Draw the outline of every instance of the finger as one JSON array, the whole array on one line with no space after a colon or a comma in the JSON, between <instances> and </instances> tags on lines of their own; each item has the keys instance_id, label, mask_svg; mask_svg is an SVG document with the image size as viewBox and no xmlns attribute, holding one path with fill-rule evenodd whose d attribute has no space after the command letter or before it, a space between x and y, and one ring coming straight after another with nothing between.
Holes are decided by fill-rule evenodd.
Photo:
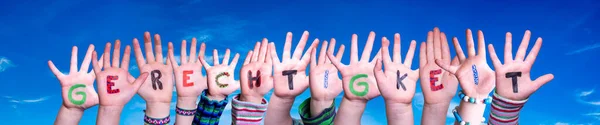
<instances>
[{"instance_id":1,"label":"finger","mask_svg":"<svg viewBox=\"0 0 600 125\"><path fill-rule=\"evenodd\" d=\"M206 46L204 42L202 43L201 43L199 55L198 59L201 60L205 60L205 52ZM207 67L208 68L210 67L207 63L206 61L202 62L201 62L203 66ZM197 58L195 57L190 57L190 59L193 58Z\"/></svg>"},{"instance_id":2,"label":"finger","mask_svg":"<svg viewBox=\"0 0 600 125\"><path fill-rule=\"evenodd\" d=\"M245 65L249 63L250 63L253 53L252 49L251 51L248 52L246 57L245 58L244 64L242 65ZM203 66L204 64L205 63L207 62L203 62ZM201 61L203 61L202 59Z\"/></svg>"},{"instance_id":3,"label":"finger","mask_svg":"<svg viewBox=\"0 0 600 125\"><path fill-rule=\"evenodd\" d=\"M457 56L460 62L463 62L466 58L463 50L462 49L462 48L457 38L458 37L453 37L453 43L455 50Z\"/></svg>"},{"instance_id":4,"label":"finger","mask_svg":"<svg viewBox=\"0 0 600 125\"><path fill-rule=\"evenodd\" d=\"M446 62L450 62L451 61L451 57L449 47L447 38L445 33L443 32L442 31L440 37L441 37L442 53L442 60Z\"/></svg>"},{"instance_id":5,"label":"finger","mask_svg":"<svg viewBox=\"0 0 600 125\"><path fill-rule=\"evenodd\" d=\"M414 54L416 46L416 41L414 40L412 40L410 44L409 49L406 56L403 64L407 67L411 67L412 65Z\"/></svg>"},{"instance_id":6,"label":"finger","mask_svg":"<svg viewBox=\"0 0 600 125\"><path fill-rule=\"evenodd\" d=\"M265 62L266 56L268 56L270 55L267 55L268 47L268 40L267 38L263 38L262 43L261 41L260 49L258 57L258 61L261 62Z\"/></svg>"},{"instance_id":7,"label":"finger","mask_svg":"<svg viewBox=\"0 0 600 125\"><path fill-rule=\"evenodd\" d=\"M124 56L123 54L123 59L121 64L121 68L127 70L129 69L129 67L131 48L128 44L125 49Z\"/></svg>"},{"instance_id":8,"label":"finger","mask_svg":"<svg viewBox=\"0 0 600 125\"><path fill-rule=\"evenodd\" d=\"M271 57L272 62L279 63L281 63L279 58L278 57L275 45L272 41L271 43L269 43L270 54L272 58Z\"/></svg>"},{"instance_id":9,"label":"finger","mask_svg":"<svg viewBox=\"0 0 600 125\"><path fill-rule=\"evenodd\" d=\"M328 52L327 55L327 57L331 60L333 65L340 71L342 72L344 69L345 65L343 63L342 65L339 59L336 58L338 57L333 56L333 52Z\"/></svg>"},{"instance_id":10,"label":"finger","mask_svg":"<svg viewBox=\"0 0 600 125\"><path fill-rule=\"evenodd\" d=\"M57 69L55 65L54 65L52 61L49 60L48 63L48 65L50 69L57 78L59 78L63 76L65 75Z\"/></svg>"},{"instance_id":11,"label":"finger","mask_svg":"<svg viewBox=\"0 0 600 125\"><path fill-rule=\"evenodd\" d=\"M502 64L498 58L498 57L492 44L489 44L488 47L490 53L490 57L494 66L495 70L496 69L501 66L502 66Z\"/></svg>"},{"instance_id":12,"label":"finger","mask_svg":"<svg viewBox=\"0 0 600 125\"><path fill-rule=\"evenodd\" d=\"M146 55L147 61L147 63L152 63L156 61L154 56L152 47L151 36L149 32L145 32L144 35L144 43Z\"/></svg>"},{"instance_id":13,"label":"finger","mask_svg":"<svg viewBox=\"0 0 600 125\"><path fill-rule=\"evenodd\" d=\"M160 36L159 34L155 34L154 37L155 51L156 57L156 61L162 64L163 63L163 59L162 48Z\"/></svg>"},{"instance_id":14,"label":"finger","mask_svg":"<svg viewBox=\"0 0 600 125\"><path fill-rule=\"evenodd\" d=\"M321 58L321 55L322 57L325 61L326 65L327 64L332 62L326 57L327 51L332 50L333 53L335 50L335 44L336 42L334 38L333 38L329 41L328 45L329 43L329 47L328 47L326 51L325 49L325 53L321 53L319 54L319 58Z\"/></svg>"},{"instance_id":15,"label":"finger","mask_svg":"<svg viewBox=\"0 0 600 125\"><path fill-rule=\"evenodd\" d=\"M357 34L353 34L351 40L351 52L350 63L357 62L358 62L358 51Z\"/></svg>"},{"instance_id":16,"label":"finger","mask_svg":"<svg viewBox=\"0 0 600 125\"><path fill-rule=\"evenodd\" d=\"M385 65L387 66L391 64L392 62L390 58L389 49L389 44L390 46L389 40L385 37L383 37L382 40L382 46L381 50L383 51L382 56L383 56L383 60L382 60Z\"/></svg>"},{"instance_id":17,"label":"finger","mask_svg":"<svg viewBox=\"0 0 600 125\"><path fill-rule=\"evenodd\" d=\"M196 63L197 59L198 58L194 58L197 57L196 54L197 50L196 49L197 44L197 40L196 38L192 38L192 41L190 50L190 54L189 63ZM181 49L185 49L187 48L183 48Z\"/></svg>"},{"instance_id":18,"label":"finger","mask_svg":"<svg viewBox=\"0 0 600 125\"><path fill-rule=\"evenodd\" d=\"M393 62L397 63L401 63L402 54L401 53L401 47L400 34L398 33L397 32L394 36L394 40L393 57Z\"/></svg>"},{"instance_id":19,"label":"finger","mask_svg":"<svg viewBox=\"0 0 600 125\"><path fill-rule=\"evenodd\" d=\"M312 53L314 47L315 49L317 48L319 43L319 39L315 39L311 44L311 45L308 49L306 53L304 54L300 60L301 64L302 67L306 67L310 61L310 55L308 54Z\"/></svg>"},{"instance_id":20,"label":"finger","mask_svg":"<svg viewBox=\"0 0 600 125\"><path fill-rule=\"evenodd\" d=\"M518 49L517 53L515 57L515 61L523 61L524 58L527 50L531 35L531 32L528 30L526 30L525 34Z\"/></svg>"},{"instance_id":21,"label":"finger","mask_svg":"<svg viewBox=\"0 0 600 125\"><path fill-rule=\"evenodd\" d=\"M453 66L457 66L461 64L458 58L456 57L452 59L451 64Z\"/></svg>"},{"instance_id":22,"label":"finger","mask_svg":"<svg viewBox=\"0 0 600 125\"><path fill-rule=\"evenodd\" d=\"M252 62L256 62L258 61L258 57L259 55L261 42L257 42L255 45L255 47L253 51L254 52L251 59Z\"/></svg>"},{"instance_id":23,"label":"finger","mask_svg":"<svg viewBox=\"0 0 600 125\"><path fill-rule=\"evenodd\" d=\"M472 34L472 31L469 29L466 30L467 39L467 43L468 57L471 57L476 55L475 51L474 42Z\"/></svg>"},{"instance_id":24,"label":"finger","mask_svg":"<svg viewBox=\"0 0 600 125\"><path fill-rule=\"evenodd\" d=\"M435 27L433 31L433 37L434 57L436 59L442 59L442 49L440 35L440 31L438 27Z\"/></svg>"},{"instance_id":25,"label":"finger","mask_svg":"<svg viewBox=\"0 0 600 125\"><path fill-rule=\"evenodd\" d=\"M450 66L450 65L446 63L441 60L437 59L436 61L435 59L436 64L442 68L443 69L453 74L455 74L458 68L457 66Z\"/></svg>"},{"instance_id":26,"label":"finger","mask_svg":"<svg viewBox=\"0 0 600 125\"><path fill-rule=\"evenodd\" d=\"M98 66L101 70L104 65L104 60L103 62L104 56L104 54L102 55L101 56L98 60ZM95 57L94 59L96 59Z\"/></svg>"},{"instance_id":27,"label":"finger","mask_svg":"<svg viewBox=\"0 0 600 125\"><path fill-rule=\"evenodd\" d=\"M375 69L374 67L374 72L376 77L380 77L385 76L385 75L382 69L382 60L378 60L380 59L376 60Z\"/></svg>"},{"instance_id":28,"label":"finger","mask_svg":"<svg viewBox=\"0 0 600 125\"><path fill-rule=\"evenodd\" d=\"M273 66L271 65L272 63L271 57L272 59L270 52L270 50L268 50L268 45L270 43L265 43L265 46L267 46L265 49L267 50L264 55L266 55L265 60L264 62L268 65L270 65Z\"/></svg>"},{"instance_id":29,"label":"finger","mask_svg":"<svg viewBox=\"0 0 600 125\"><path fill-rule=\"evenodd\" d=\"M340 60L343 58L344 53L345 49L345 45L342 44L339 49L337 53L336 54L336 58ZM326 58L326 60L330 61L329 58ZM333 53L333 50L332 51Z\"/></svg>"},{"instance_id":30,"label":"finger","mask_svg":"<svg viewBox=\"0 0 600 125\"><path fill-rule=\"evenodd\" d=\"M109 41L107 44L106 42L104 53L105 56L104 61L104 67L105 69L110 68L111 64L110 66L110 54L111 44Z\"/></svg>"},{"instance_id":31,"label":"finger","mask_svg":"<svg viewBox=\"0 0 600 125\"><path fill-rule=\"evenodd\" d=\"M206 68L204 69L209 69L211 67L207 62L205 58L205 54L200 54L198 58L203 66ZM204 47L201 47L201 53L203 53L202 50L203 52L202 48Z\"/></svg>"},{"instance_id":32,"label":"finger","mask_svg":"<svg viewBox=\"0 0 600 125\"><path fill-rule=\"evenodd\" d=\"M434 62L435 58L434 53L434 45L433 41L434 43L433 32L431 31L429 31L427 36L426 53L426 57L428 62Z\"/></svg>"},{"instance_id":33,"label":"finger","mask_svg":"<svg viewBox=\"0 0 600 125\"><path fill-rule=\"evenodd\" d=\"M134 87L134 91L137 92L148 76L149 74L146 72L143 73L133 82L132 83Z\"/></svg>"},{"instance_id":34,"label":"finger","mask_svg":"<svg viewBox=\"0 0 600 125\"><path fill-rule=\"evenodd\" d=\"M188 61L187 56L187 42L186 40L182 40L181 44L180 57L180 61L181 65L187 64L187 62L191 62L192 61ZM195 56L191 56L190 54L189 60L196 60L193 58L197 58ZM202 56L201 54L200 56ZM192 42L193 44L193 41Z\"/></svg>"},{"instance_id":35,"label":"finger","mask_svg":"<svg viewBox=\"0 0 600 125\"><path fill-rule=\"evenodd\" d=\"M308 31L304 31L299 42L296 47L294 51L292 59L293 58L299 59L302 58L302 54L307 41L309 36L309 32Z\"/></svg>"},{"instance_id":36,"label":"finger","mask_svg":"<svg viewBox=\"0 0 600 125\"><path fill-rule=\"evenodd\" d=\"M284 61L288 60L292 57L290 57L291 48L292 40L293 36L292 38L292 34L293 33L289 32L286 34L286 38L284 46L283 55L282 57Z\"/></svg>"},{"instance_id":37,"label":"finger","mask_svg":"<svg viewBox=\"0 0 600 125\"><path fill-rule=\"evenodd\" d=\"M238 54L240 53L236 53L231 63L229 64L232 69L236 69L235 68L237 65L238 60L240 55Z\"/></svg>"},{"instance_id":38,"label":"finger","mask_svg":"<svg viewBox=\"0 0 600 125\"><path fill-rule=\"evenodd\" d=\"M213 65L216 66L220 64L219 61L218 50L217 49L213 49Z\"/></svg>"},{"instance_id":39,"label":"finger","mask_svg":"<svg viewBox=\"0 0 600 125\"><path fill-rule=\"evenodd\" d=\"M133 41L134 50L134 54L136 59L136 63L137 63L139 69L141 69L141 65L142 66L146 63L144 59L140 45L138 40L136 39L138 38L134 38Z\"/></svg>"},{"instance_id":40,"label":"finger","mask_svg":"<svg viewBox=\"0 0 600 125\"><path fill-rule=\"evenodd\" d=\"M478 50L477 54L480 55L484 55L485 57L486 53L485 44L485 40L483 32L480 30L478 30ZM483 58L486 59L488 58Z\"/></svg>"},{"instance_id":41,"label":"finger","mask_svg":"<svg viewBox=\"0 0 600 125\"><path fill-rule=\"evenodd\" d=\"M95 50L92 54L92 63L93 71L96 73L101 72L102 65L101 67L98 63L98 62L102 62L103 58L103 56L99 58L101 59L97 60L97 53Z\"/></svg>"},{"instance_id":42,"label":"finger","mask_svg":"<svg viewBox=\"0 0 600 125\"><path fill-rule=\"evenodd\" d=\"M419 66L420 68L424 67L427 63L428 60L426 54L427 56L426 51L426 46L427 46L425 42L421 42L420 49L419 55L420 53Z\"/></svg>"},{"instance_id":43,"label":"finger","mask_svg":"<svg viewBox=\"0 0 600 125\"><path fill-rule=\"evenodd\" d=\"M367 42L364 49L363 48L363 52L360 61L364 60L368 62L370 59L371 52L373 47L373 45L375 38L376 35L375 32L371 31L368 37Z\"/></svg>"},{"instance_id":44,"label":"finger","mask_svg":"<svg viewBox=\"0 0 600 125\"><path fill-rule=\"evenodd\" d=\"M535 44L527 57L525 61L526 62L530 63L528 64L533 64L535 61L540 49L541 49L542 43L542 38L540 37L538 37L535 43Z\"/></svg>"},{"instance_id":45,"label":"finger","mask_svg":"<svg viewBox=\"0 0 600 125\"><path fill-rule=\"evenodd\" d=\"M112 67L115 67L117 68L121 65L119 64L120 58L120 48L121 44L120 40L117 39L115 42L114 48L113 52Z\"/></svg>"},{"instance_id":46,"label":"finger","mask_svg":"<svg viewBox=\"0 0 600 125\"><path fill-rule=\"evenodd\" d=\"M172 66L172 65L170 61L167 60L170 60L168 56L167 55L166 61L167 59L166 64L170 69Z\"/></svg>"},{"instance_id":47,"label":"finger","mask_svg":"<svg viewBox=\"0 0 600 125\"><path fill-rule=\"evenodd\" d=\"M505 39L504 57L504 63L507 64L512 63L513 59L512 50L512 35L509 31L508 33L507 31Z\"/></svg>"},{"instance_id":48,"label":"finger","mask_svg":"<svg viewBox=\"0 0 600 125\"><path fill-rule=\"evenodd\" d=\"M71 59L70 68L70 73L68 74L76 73L77 71L77 64L78 66L77 61L78 63L77 57L78 51L77 53L78 49L77 46L73 46L72 49Z\"/></svg>"},{"instance_id":49,"label":"finger","mask_svg":"<svg viewBox=\"0 0 600 125\"><path fill-rule=\"evenodd\" d=\"M225 55L224 55L222 63L224 65L229 65L228 62L229 64L230 54L230 49L226 49Z\"/></svg>"},{"instance_id":50,"label":"finger","mask_svg":"<svg viewBox=\"0 0 600 125\"><path fill-rule=\"evenodd\" d=\"M536 87L537 88L538 88L551 81L554 77L554 75L552 74L546 74L542 76L537 78L534 82L534 84Z\"/></svg>"},{"instance_id":51,"label":"finger","mask_svg":"<svg viewBox=\"0 0 600 125\"><path fill-rule=\"evenodd\" d=\"M175 69L179 66L178 65L174 57L174 52L173 47L174 49L172 42L169 42L168 47L168 56L169 60L166 61L170 61L172 65L172 68ZM182 63L186 61L181 60L181 64ZM193 57L190 57L190 59L193 59ZM181 58L184 56L182 55L180 58ZM183 46L182 49L184 49Z\"/></svg>"},{"instance_id":52,"label":"finger","mask_svg":"<svg viewBox=\"0 0 600 125\"><path fill-rule=\"evenodd\" d=\"M318 64L321 65L326 63L325 55L327 50L327 46L329 43L325 40L322 44L321 48L319 52ZM311 49L315 51L310 52L312 53L316 53L316 48L313 48L315 49Z\"/></svg>"},{"instance_id":53,"label":"finger","mask_svg":"<svg viewBox=\"0 0 600 125\"><path fill-rule=\"evenodd\" d=\"M316 52L317 54L316 49L317 48L312 48L313 51L311 51L310 62L310 69L314 69L317 65ZM320 58L325 55L319 55L322 56L318 58Z\"/></svg>"},{"instance_id":54,"label":"finger","mask_svg":"<svg viewBox=\"0 0 600 125\"><path fill-rule=\"evenodd\" d=\"M381 55L382 51L381 49L382 48L378 49L376 54L375 55L375 56L371 62L375 61L382 58L382 53Z\"/></svg>"},{"instance_id":55,"label":"finger","mask_svg":"<svg viewBox=\"0 0 600 125\"><path fill-rule=\"evenodd\" d=\"M95 46L92 44L90 44L87 51L83 61L80 68L82 68L78 71L82 73L87 73L89 69L89 66L91 62L92 56L93 50L94 52Z\"/></svg>"}]
</instances>

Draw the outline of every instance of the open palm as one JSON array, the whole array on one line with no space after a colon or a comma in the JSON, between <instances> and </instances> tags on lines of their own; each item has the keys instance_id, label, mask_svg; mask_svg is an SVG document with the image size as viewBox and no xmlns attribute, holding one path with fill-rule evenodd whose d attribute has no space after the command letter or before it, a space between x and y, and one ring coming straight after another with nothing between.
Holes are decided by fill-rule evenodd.
<instances>
[{"instance_id":1,"label":"open palm","mask_svg":"<svg viewBox=\"0 0 600 125\"><path fill-rule=\"evenodd\" d=\"M393 61L390 57L389 49L388 48L390 44L389 40L385 37L382 38L382 48L381 46L382 54L382 59L383 63L379 61L376 64L374 70L378 86L382 96L386 101L390 101L407 104L410 104L414 95L416 86L416 82L418 79L419 74L418 70L413 70L410 68L411 66L414 54L416 44L415 40L411 41L409 49L405 59L404 63L405 64L401 63L400 40L400 34L394 34L394 42ZM385 69L382 70L382 64L385 65Z\"/></svg>"},{"instance_id":2,"label":"open palm","mask_svg":"<svg viewBox=\"0 0 600 125\"><path fill-rule=\"evenodd\" d=\"M456 93L457 88L459 83L455 76L448 72L443 69L434 63L436 59L443 61L445 63L452 63L453 66L458 66L459 62L457 58L456 58L451 61L451 58L448 46L448 42L445 33L441 32L436 26L433 31L429 31L427 38L427 43L423 42L420 47L420 64L419 69L421 86L426 104L432 104L449 103Z\"/></svg>"},{"instance_id":3,"label":"open palm","mask_svg":"<svg viewBox=\"0 0 600 125\"><path fill-rule=\"evenodd\" d=\"M338 71L337 69L326 56L327 53L333 53L335 48L335 43L337 42L333 38L329 44L329 48L327 48L328 42L324 41L322 46L320 52L318 60L317 59L317 54L316 47L312 49L310 62L311 62L310 72L309 76L310 82L311 98L317 100L321 101L326 100L334 100L334 98L340 94L343 89L342 84L342 80L338 76ZM342 59L345 48L344 45L341 45L336 55L336 59Z\"/></svg>"},{"instance_id":4,"label":"open palm","mask_svg":"<svg viewBox=\"0 0 600 125\"><path fill-rule=\"evenodd\" d=\"M524 59L528 46L531 36L531 32L527 30L520 45L514 61L512 55L512 35L510 32L506 34L506 39L504 55L504 64L502 64L498 58L494 49L493 45L490 44L489 46L490 55L493 62L494 67L496 70L496 92L503 97L513 100L522 100L526 99L534 92L542 86L552 80L555 77L551 74L547 74L542 76L538 78L533 82L530 77L531 68L538 54L542 44L542 38L537 38L535 44L526 59ZM513 81L513 76L517 80Z\"/></svg>"},{"instance_id":5,"label":"open palm","mask_svg":"<svg viewBox=\"0 0 600 125\"><path fill-rule=\"evenodd\" d=\"M168 56L170 62L171 62L175 77L176 84L175 84L177 92L177 97L184 97L197 98L207 86L206 81L207 83L206 77L203 76L202 71L202 66L196 57L196 49L197 41L195 37L192 40L190 51L190 56L188 57L186 52L187 48L187 44L185 40L182 41L181 49L180 60L181 65L178 65L174 55L174 51L173 44L169 41L168 51L169 55ZM199 54L203 56L205 48L205 43L202 43Z\"/></svg>"},{"instance_id":6,"label":"open palm","mask_svg":"<svg viewBox=\"0 0 600 125\"><path fill-rule=\"evenodd\" d=\"M219 63L219 55L216 49L213 52L213 66L211 66L207 63L203 53L199 58L202 63L205 67L207 72L208 82L209 94L215 96L219 96L223 98L240 88L239 82L235 80L234 71L236 67L240 54L236 53L230 65L229 63L230 53L230 49L227 49L223 59L222 63Z\"/></svg>"},{"instance_id":7,"label":"open palm","mask_svg":"<svg viewBox=\"0 0 600 125\"><path fill-rule=\"evenodd\" d=\"M451 66L447 63L440 60L436 60L436 63L444 69L448 71L456 76L460 82L461 87L466 95L480 99L486 98L495 86L495 76L494 72L488 65L486 61L486 57L485 44L484 36L482 31L478 31L478 51L476 55L475 51L474 42L471 30L467 29L466 34L467 34L467 38L468 58L465 59L462 49L456 38L453 39L454 46L457 48L456 51L458 56L461 61L461 66Z\"/></svg>"},{"instance_id":8,"label":"open palm","mask_svg":"<svg viewBox=\"0 0 600 125\"><path fill-rule=\"evenodd\" d=\"M380 53L378 52L373 60L369 62L373 45L375 38L375 32L370 32L366 45L363 51L362 56L359 62L358 55L357 35L353 34L352 38L351 53L350 65L345 65L341 63L339 59L332 54L334 53L327 53L328 57L332 62L337 69L342 73L343 86L345 94L345 98L351 100L358 100L367 101L376 97L380 95L374 74L373 69L375 66L375 61L379 60Z\"/></svg>"},{"instance_id":9,"label":"open palm","mask_svg":"<svg viewBox=\"0 0 600 125\"><path fill-rule=\"evenodd\" d=\"M68 108L72 108L85 109L95 106L99 103L98 95L94 89L93 85L95 78L95 73L92 71L88 73L89 66L92 59L92 53L94 50L94 45L90 45L87 51L82 64L81 65L81 69L77 72L77 47L73 46L71 58L70 71L68 75L66 75L59 71L53 63L52 61L48 61L48 66L58 79L61 85L62 91L63 105ZM104 64L100 63L99 65L101 66Z\"/></svg>"},{"instance_id":10,"label":"open palm","mask_svg":"<svg viewBox=\"0 0 600 125\"><path fill-rule=\"evenodd\" d=\"M292 33L288 32L287 34L283 52L282 61L278 57L274 43L270 43L269 48L271 59L273 63L274 67L274 72L273 76L274 80L274 90L275 96L282 97L294 97L304 92L309 85L309 79L306 73L306 68L310 60L309 55L314 47L319 43L318 39L314 40L308 49L304 54L302 53L308 39L309 33L305 30L299 42L296 47L292 56L290 56L291 47L292 43ZM291 75L292 79L289 78Z\"/></svg>"},{"instance_id":11,"label":"open palm","mask_svg":"<svg viewBox=\"0 0 600 125\"><path fill-rule=\"evenodd\" d=\"M156 55L153 54L153 50L152 46L151 37L149 32L145 32L144 37L144 44L145 49L146 59L144 59L140 45L137 39L134 39L134 48L136 59L137 64L141 72L146 72L150 73L151 77L147 78L141 87L138 93L142 98L148 102L170 103L171 101L173 90L173 70L170 61L166 61L166 65L163 60L161 41L160 37L157 33L154 37L154 46L156 47L154 52Z\"/></svg>"},{"instance_id":12,"label":"open palm","mask_svg":"<svg viewBox=\"0 0 600 125\"><path fill-rule=\"evenodd\" d=\"M242 95L239 99L244 99L241 101L257 101L254 103L262 103L260 102L266 93L268 93L273 87L273 78L271 74L272 72L272 61L270 55L268 51L268 41L265 37L262 42L263 43L257 42L254 49L254 50L249 52L245 59L244 64L240 71L240 76Z\"/></svg>"}]
</instances>

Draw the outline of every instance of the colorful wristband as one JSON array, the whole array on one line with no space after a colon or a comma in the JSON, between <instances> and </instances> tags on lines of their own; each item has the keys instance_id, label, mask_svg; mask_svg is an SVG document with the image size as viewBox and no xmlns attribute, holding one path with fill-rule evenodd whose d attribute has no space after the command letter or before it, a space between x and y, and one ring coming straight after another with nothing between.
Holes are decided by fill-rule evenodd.
<instances>
[{"instance_id":1,"label":"colorful wristband","mask_svg":"<svg viewBox=\"0 0 600 125\"><path fill-rule=\"evenodd\" d=\"M466 95L461 91L459 91L458 95L460 99L473 104L482 104L480 103L486 104L490 104L492 102L492 98L490 97L489 96L483 99L477 99L473 97L470 97Z\"/></svg>"},{"instance_id":2,"label":"colorful wristband","mask_svg":"<svg viewBox=\"0 0 600 125\"><path fill-rule=\"evenodd\" d=\"M457 105L452 111L453 114L456 120L456 121L460 123L460 125L470 125L473 123L464 121L463 120L458 113L456 109L459 107ZM481 118L483 119L481 123L485 123L485 118Z\"/></svg>"},{"instance_id":3,"label":"colorful wristband","mask_svg":"<svg viewBox=\"0 0 600 125\"><path fill-rule=\"evenodd\" d=\"M490 117L489 124L492 125L514 125L518 124L519 113L522 108L527 101L529 99L515 101L517 100L511 100L501 96L499 94L495 93L493 95L493 101L491 106L492 108L490 113Z\"/></svg>"},{"instance_id":4,"label":"colorful wristband","mask_svg":"<svg viewBox=\"0 0 600 125\"><path fill-rule=\"evenodd\" d=\"M177 115L188 116L193 116L196 112L198 110L193 109L189 110L187 109L183 109L179 107L176 107L176 111L175 109Z\"/></svg>"},{"instance_id":5,"label":"colorful wristband","mask_svg":"<svg viewBox=\"0 0 600 125\"><path fill-rule=\"evenodd\" d=\"M310 99L312 98L308 98L300 104L299 109L299 113L301 117L304 124L307 125L332 125L336 114L335 109L335 103L332 103L329 107L325 109L318 115L313 117L310 113Z\"/></svg>"},{"instance_id":6,"label":"colorful wristband","mask_svg":"<svg viewBox=\"0 0 600 125\"><path fill-rule=\"evenodd\" d=\"M145 125L167 125L170 121L170 117L168 116L164 118L153 118L149 117L146 115L145 114L144 119Z\"/></svg>"},{"instance_id":7,"label":"colorful wristband","mask_svg":"<svg viewBox=\"0 0 600 125\"><path fill-rule=\"evenodd\" d=\"M231 113L232 117L232 122L233 124L252 125L259 125L261 122L263 118L264 113L266 112L268 103L266 99L263 98L261 104L259 104L248 102L244 102L239 100L239 95L237 95L233 97L232 102L232 109Z\"/></svg>"},{"instance_id":8,"label":"colorful wristband","mask_svg":"<svg viewBox=\"0 0 600 125\"><path fill-rule=\"evenodd\" d=\"M229 101L227 97L224 99L220 101L214 100L209 99L207 95L207 90L204 90L201 96L195 116L193 123L193 124L202 125L217 125L219 122L220 117L224 109L228 102Z\"/></svg>"}]
</instances>

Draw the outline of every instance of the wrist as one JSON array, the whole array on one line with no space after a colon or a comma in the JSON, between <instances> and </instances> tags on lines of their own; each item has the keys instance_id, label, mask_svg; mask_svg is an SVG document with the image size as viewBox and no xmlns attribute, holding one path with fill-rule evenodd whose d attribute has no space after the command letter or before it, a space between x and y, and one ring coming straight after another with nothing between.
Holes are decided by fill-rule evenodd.
<instances>
[{"instance_id":1,"label":"wrist","mask_svg":"<svg viewBox=\"0 0 600 125\"><path fill-rule=\"evenodd\" d=\"M219 101L225 100L223 99L227 98L227 95L217 94L218 93L212 94L208 91L205 92L207 92L206 95L209 99Z\"/></svg>"},{"instance_id":2,"label":"wrist","mask_svg":"<svg viewBox=\"0 0 600 125\"><path fill-rule=\"evenodd\" d=\"M412 105L411 103L405 104L407 103L401 103L389 101L385 101L386 108L388 111L392 111L396 114L401 114L412 113Z\"/></svg>"},{"instance_id":3,"label":"wrist","mask_svg":"<svg viewBox=\"0 0 600 125\"><path fill-rule=\"evenodd\" d=\"M119 124L120 117L123 107L124 106L100 106L98 110L97 120L97 124L100 125L110 125Z\"/></svg>"},{"instance_id":4,"label":"wrist","mask_svg":"<svg viewBox=\"0 0 600 125\"><path fill-rule=\"evenodd\" d=\"M147 102L146 104L146 108L147 108L145 112L146 116L153 118L163 118L169 116L170 110L170 103L158 102Z\"/></svg>"},{"instance_id":5,"label":"wrist","mask_svg":"<svg viewBox=\"0 0 600 125\"><path fill-rule=\"evenodd\" d=\"M262 103L263 97L247 96L249 95L240 94L239 97L239 101L248 102L257 103L255 104L260 104Z\"/></svg>"},{"instance_id":6,"label":"wrist","mask_svg":"<svg viewBox=\"0 0 600 125\"><path fill-rule=\"evenodd\" d=\"M196 103L198 99L197 97L178 97L177 100L177 102L176 106L183 109L195 109L197 104Z\"/></svg>"},{"instance_id":7,"label":"wrist","mask_svg":"<svg viewBox=\"0 0 600 125\"><path fill-rule=\"evenodd\" d=\"M63 104L62 106L61 104L61 110L64 110L66 114L70 115L68 116L72 116L76 117L78 116L80 117L82 116L85 109L79 108L68 107Z\"/></svg>"},{"instance_id":8,"label":"wrist","mask_svg":"<svg viewBox=\"0 0 600 125\"><path fill-rule=\"evenodd\" d=\"M331 106L334 102L334 100L317 100L319 99L310 98L310 110L311 116L315 116L319 114L325 109L331 107Z\"/></svg>"},{"instance_id":9,"label":"wrist","mask_svg":"<svg viewBox=\"0 0 600 125\"><path fill-rule=\"evenodd\" d=\"M468 103L470 102L461 101L461 102L459 106L456 110L460 116L462 120L463 121L473 123L480 123L485 120L483 117L484 111L485 113L486 104L480 103L476 104Z\"/></svg>"}]
</instances>

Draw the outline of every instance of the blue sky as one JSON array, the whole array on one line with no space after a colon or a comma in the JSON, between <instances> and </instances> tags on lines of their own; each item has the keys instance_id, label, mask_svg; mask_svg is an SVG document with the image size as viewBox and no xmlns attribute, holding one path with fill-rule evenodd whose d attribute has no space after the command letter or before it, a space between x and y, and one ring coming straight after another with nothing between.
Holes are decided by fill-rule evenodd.
<instances>
[{"instance_id":1,"label":"blue sky","mask_svg":"<svg viewBox=\"0 0 600 125\"><path fill-rule=\"evenodd\" d=\"M361 51L369 31L376 31L378 39L374 46L379 47L381 36L391 37L395 32L402 35L403 55L407 49L409 40L424 41L428 30L438 25L449 36L457 36L461 42L465 41L464 29L483 30L486 35L486 42L495 44L497 50L503 47L505 32L512 32L517 43L526 29L532 30L533 37L543 37L544 44L533 68L532 76L537 77L547 73L554 73L555 79L544 86L533 95L521 113L521 124L544 124L548 125L589 124L600 123L600 87L596 81L600 49L600 1L582 0L569 1L549 0L542 2L533 2L512 0L495 1L460 0L451 2L431 1L399 1L329 0L312 1L300 0L279 1L275 0L260 1L178 0L164 1L156 0L148 1L134 0L122 1L118 0L100 1L66 0L39 1L33 0L2 0L0 4L0 38L0 80L4 89L0 93L0 117L8 124L49 124L53 122L61 104L60 85L46 65L46 60L52 60L62 72L68 70L71 47L75 45L80 47L79 58L83 58L85 49L90 44L101 46L108 41L119 39L130 46L133 38L141 38L144 31L161 34L163 41L174 41L178 52L180 40L196 37L206 42L209 50L215 48L222 50L228 48L243 55L251 48L254 42L266 37L277 44L278 48L282 48L286 32L290 31L294 33L296 43L303 30L310 30L310 39L318 38L325 40L335 37L339 43L349 46L351 33L358 33ZM126 106L121 117L121 124L141 124L143 115L144 101L137 95ZM379 97L369 102L362 120L363 124L386 124L383 99ZM416 124L419 124L423 102L419 87L413 103ZM94 124L97 112L97 107L85 111L81 124ZM230 123L229 110L226 110L221 119L222 123ZM294 107L311 94L307 91L298 97ZM137 76L139 72L135 62L131 62L132 73ZM447 119L448 123L453 122L453 117L449 114ZM296 109L292 109L292 116L297 117ZM344 57L343 63L347 63L349 58ZM451 104L459 104L456 98ZM417 64L419 59L415 59L413 64ZM415 70L419 65L412 65ZM349 56L348 50L344 56Z\"/></svg>"}]
</instances>

